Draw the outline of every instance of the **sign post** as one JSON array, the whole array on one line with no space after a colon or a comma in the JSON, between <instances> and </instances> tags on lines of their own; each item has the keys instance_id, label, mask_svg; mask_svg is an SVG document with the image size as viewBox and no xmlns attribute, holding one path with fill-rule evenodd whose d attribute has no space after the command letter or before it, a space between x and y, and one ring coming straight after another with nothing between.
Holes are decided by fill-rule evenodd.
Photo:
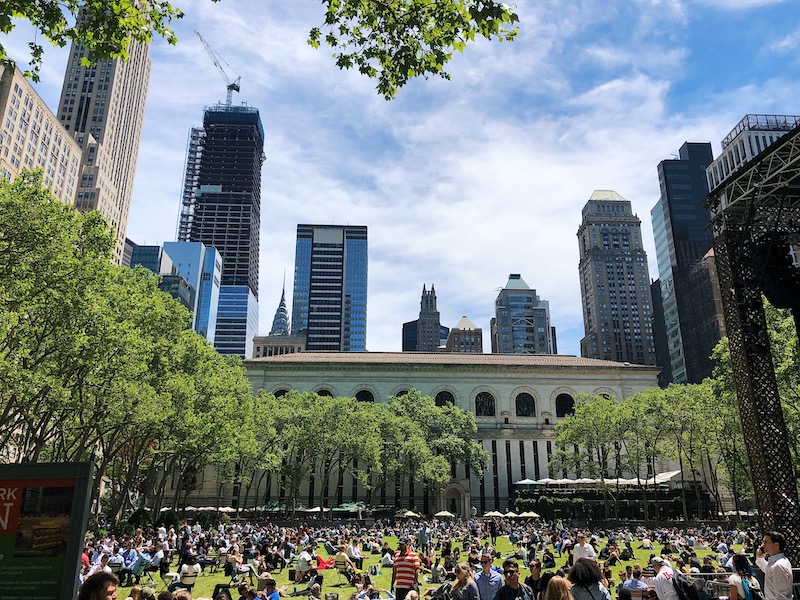
<instances>
[{"instance_id":1,"label":"sign post","mask_svg":"<svg viewBox=\"0 0 800 600\"><path fill-rule=\"evenodd\" d=\"M0 598L7 600L66 600L76 597L77 578L89 509L92 468L92 463L0 464Z\"/></svg>"}]
</instances>

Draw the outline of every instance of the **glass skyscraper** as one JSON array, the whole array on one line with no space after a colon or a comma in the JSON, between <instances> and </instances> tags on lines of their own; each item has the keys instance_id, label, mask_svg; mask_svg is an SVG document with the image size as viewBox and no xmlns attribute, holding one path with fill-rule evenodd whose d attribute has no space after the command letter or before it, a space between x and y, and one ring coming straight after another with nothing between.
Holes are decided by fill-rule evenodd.
<instances>
[{"instance_id":1,"label":"glass skyscraper","mask_svg":"<svg viewBox=\"0 0 800 600\"><path fill-rule=\"evenodd\" d=\"M222 258L222 271L214 346L222 354L251 358L253 341L258 329L258 287L259 265L261 168L263 161L264 132L258 109L246 106L216 105L205 110L203 128L193 128L190 137L178 237L180 241L200 242L219 251Z\"/></svg>"},{"instance_id":2,"label":"glass skyscraper","mask_svg":"<svg viewBox=\"0 0 800 600\"><path fill-rule=\"evenodd\" d=\"M659 363L664 369L662 381L698 383L711 374L710 354L719 338L719 333L708 339L698 339L698 333L703 330L700 322L707 319L714 320L714 313L705 316L697 314L698 303L690 301L693 295L690 288L698 284L690 282L690 273L693 266L699 263L712 246L712 233L709 214L702 201L708 193L706 169L713 161L711 144L687 142L679 149L679 158L661 161L658 166L660 199L651 211L651 216L659 274L662 307L666 337L666 356L658 356ZM709 289L702 295L712 297Z\"/></svg>"},{"instance_id":3,"label":"glass skyscraper","mask_svg":"<svg viewBox=\"0 0 800 600\"><path fill-rule=\"evenodd\" d=\"M367 226L309 225L300 224L297 229L297 237L292 315L292 336L305 338L307 351L328 351L361 352L366 351L367 265Z\"/></svg>"}]
</instances>

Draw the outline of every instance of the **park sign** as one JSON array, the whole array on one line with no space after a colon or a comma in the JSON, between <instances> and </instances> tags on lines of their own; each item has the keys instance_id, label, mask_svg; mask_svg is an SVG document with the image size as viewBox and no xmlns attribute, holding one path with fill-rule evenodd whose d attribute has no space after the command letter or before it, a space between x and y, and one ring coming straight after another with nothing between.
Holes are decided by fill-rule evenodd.
<instances>
[{"instance_id":1,"label":"park sign","mask_svg":"<svg viewBox=\"0 0 800 600\"><path fill-rule=\"evenodd\" d=\"M77 591L77 578L89 508L92 463L0 464L0 598L7 600L56 600L74 598Z\"/></svg>"}]
</instances>

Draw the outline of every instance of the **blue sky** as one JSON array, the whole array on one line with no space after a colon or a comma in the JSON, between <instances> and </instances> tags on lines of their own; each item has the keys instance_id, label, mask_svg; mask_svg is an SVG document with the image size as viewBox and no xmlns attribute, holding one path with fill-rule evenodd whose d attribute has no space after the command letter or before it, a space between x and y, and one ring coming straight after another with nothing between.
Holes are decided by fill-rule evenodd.
<instances>
[{"instance_id":1,"label":"blue sky","mask_svg":"<svg viewBox=\"0 0 800 600\"><path fill-rule=\"evenodd\" d=\"M378 96L370 79L336 69L328 51L307 47L307 30L323 21L323 9L318 1L177 0L187 16L175 26L181 40L176 48L158 40L152 47L153 66L128 237L141 244L154 244L175 239L188 129L201 123L203 107L225 99L225 84L191 30L197 29L242 78L241 93L233 99L260 108L266 136L262 186L261 267L261 333L267 333L279 300L284 269L290 298L297 223L346 223L369 226L369 286L367 348L373 351L399 351L402 322L417 318L422 284L435 284L443 325L452 326L465 314L484 330L486 351L494 298L511 273L518 273L549 302L561 354L578 354L583 327L577 270L579 213L594 189L612 189L631 201L642 222L652 279L658 276L649 213L658 198L657 163L675 155L684 141L711 141L716 156L720 141L746 113L800 114L800 6L796 0L523 0L514 5L521 18L519 39L510 44L477 42L450 64L451 80L414 80L390 103ZM48 47L38 91L52 108L57 106L67 51ZM11 53L22 57L30 31L21 26L6 44Z\"/></svg>"}]
</instances>

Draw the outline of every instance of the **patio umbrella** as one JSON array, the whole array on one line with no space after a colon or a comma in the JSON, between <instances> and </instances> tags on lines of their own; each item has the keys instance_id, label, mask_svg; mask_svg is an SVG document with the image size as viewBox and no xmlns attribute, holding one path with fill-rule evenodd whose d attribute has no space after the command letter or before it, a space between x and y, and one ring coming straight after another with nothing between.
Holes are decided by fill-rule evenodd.
<instances>
[{"instance_id":1,"label":"patio umbrella","mask_svg":"<svg viewBox=\"0 0 800 600\"><path fill-rule=\"evenodd\" d=\"M519 515L521 517L534 518L538 518L541 516L540 515L532 511L525 511Z\"/></svg>"},{"instance_id":2,"label":"patio umbrella","mask_svg":"<svg viewBox=\"0 0 800 600\"><path fill-rule=\"evenodd\" d=\"M433 516L438 517L443 517L452 518L456 516L452 513L446 510L443 510L438 512Z\"/></svg>"},{"instance_id":3,"label":"patio umbrella","mask_svg":"<svg viewBox=\"0 0 800 600\"><path fill-rule=\"evenodd\" d=\"M503 516L510 518L515 518L520 516L518 514L513 512L514 511L510 511Z\"/></svg>"},{"instance_id":4,"label":"patio umbrella","mask_svg":"<svg viewBox=\"0 0 800 600\"><path fill-rule=\"evenodd\" d=\"M196 511L198 510L196 507L190 506L188 506L183 509L186 511Z\"/></svg>"},{"instance_id":5,"label":"patio umbrella","mask_svg":"<svg viewBox=\"0 0 800 600\"><path fill-rule=\"evenodd\" d=\"M487 517L503 517L504 515L498 511L491 511L486 513L482 516Z\"/></svg>"},{"instance_id":6,"label":"patio umbrella","mask_svg":"<svg viewBox=\"0 0 800 600\"><path fill-rule=\"evenodd\" d=\"M409 510L408 510L404 512L403 511L402 516L407 518L418 517L419 515L413 511Z\"/></svg>"},{"instance_id":7,"label":"patio umbrella","mask_svg":"<svg viewBox=\"0 0 800 600\"><path fill-rule=\"evenodd\" d=\"M236 512L236 509L228 506L226 507L220 507L219 506L218 511L224 513L232 513Z\"/></svg>"}]
</instances>

